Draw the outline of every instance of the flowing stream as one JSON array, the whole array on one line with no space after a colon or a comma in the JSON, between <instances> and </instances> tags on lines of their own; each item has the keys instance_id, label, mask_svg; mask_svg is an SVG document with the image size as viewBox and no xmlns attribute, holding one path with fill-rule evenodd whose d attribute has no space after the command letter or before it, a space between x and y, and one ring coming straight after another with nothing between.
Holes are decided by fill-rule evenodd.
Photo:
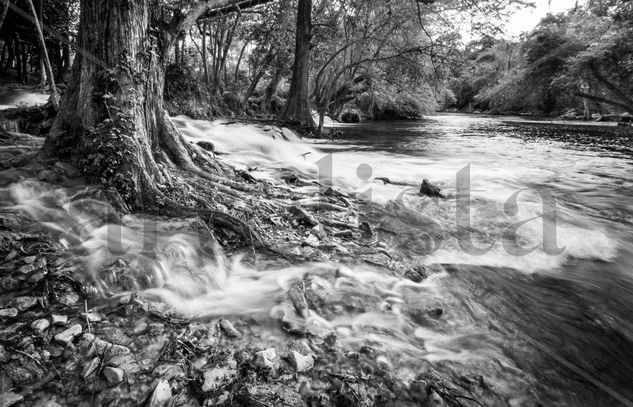
<instances>
[{"instance_id":1,"label":"flowing stream","mask_svg":"<svg viewBox=\"0 0 633 407\"><path fill-rule=\"evenodd\" d=\"M457 381L480 374L480 386L501 395L509 406L552 405L633 405L633 360L633 187L633 159L624 150L567 141L616 131L612 128L504 121L498 118L440 115L424 121L343 125L343 136L331 140L303 141L245 125L221 125L179 117L173 119L188 139L212 141L227 162L250 171L254 177L281 185L280 174L291 172L307 180L316 180L365 197L376 210L368 219L386 239L434 272L420 284L369 265L349 267L327 262L284 267L266 263L244 266L239 257L227 258L215 242L200 241L185 220L153 222L150 218L128 215L113 225L104 218L104 207L89 199L71 200L71 191L56 190L32 180L6 186L2 206L23 210L61 235L64 243L92 274L102 292L112 295L111 280L116 280L116 261L123 261L139 274L127 276L126 291L136 291L169 304L182 314L204 319L232 315L256 318L267 332L258 335L268 341L282 341L284 334L273 321L292 314L285 298L297 281L309 281L316 291L326 293L322 312L292 317L291 322L324 334L335 331L341 345L352 350L366 343L378 348L400 376L411 379L432 362L437 370ZM423 178L441 187L446 199L433 199L417 194ZM456 201L469 181L468 222L456 220L465 207ZM314 184L299 188L316 194L319 188ZM108 265L111 276L103 277L103 267ZM555 219L542 214L554 209Z\"/></svg>"}]
</instances>

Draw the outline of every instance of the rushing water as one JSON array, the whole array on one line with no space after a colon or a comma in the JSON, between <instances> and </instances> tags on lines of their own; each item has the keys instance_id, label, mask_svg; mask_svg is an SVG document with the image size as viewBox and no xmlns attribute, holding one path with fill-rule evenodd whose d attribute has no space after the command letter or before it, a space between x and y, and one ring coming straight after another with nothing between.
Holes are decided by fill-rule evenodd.
<instances>
[{"instance_id":1,"label":"rushing water","mask_svg":"<svg viewBox=\"0 0 633 407\"><path fill-rule=\"evenodd\" d=\"M70 198L71 192L53 189L32 181L5 186L1 206L23 210L60 234L62 240L104 293L111 296L114 285L169 303L183 314L204 318L246 314L270 328L259 340L281 341L284 334L267 321L278 319L324 334L335 331L341 345L354 351L367 342L383 353L402 377L412 378L433 361L436 370L467 388L473 377L482 376L486 387L511 406L554 405L633 405L633 359L633 201L633 161L626 151L568 142L597 134L614 133L615 129L503 121L497 118L461 116L437 116L424 121L344 125L344 136L331 140L304 141L281 137L249 125L224 126L177 117L175 123L191 141L211 139L226 162L250 170L255 177L284 186L279 174L292 172L308 180L318 180L364 196L375 210L366 216L381 238L438 272L419 284L375 267L316 263L276 268L264 263L245 266L238 258L227 259L215 242L199 241L188 221L156 221L144 216L128 216L111 225L103 217L105 207L91 200ZM301 280L328 294L321 311L298 316L287 301L288 291ZM462 208L456 203L458 179L470 181L469 219L467 225L456 220ZM430 199L416 193L423 178L441 187L447 199ZM544 197L555 198L556 219L543 223ZM117 261L122 261L137 274L117 276ZM463 250L466 236L482 251ZM317 193L318 187L308 185L300 189ZM503 234L517 226L509 238ZM158 229L147 233L149 223ZM544 228L550 232L544 245ZM527 249L519 256L513 249Z\"/></svg>"}]
</instances>

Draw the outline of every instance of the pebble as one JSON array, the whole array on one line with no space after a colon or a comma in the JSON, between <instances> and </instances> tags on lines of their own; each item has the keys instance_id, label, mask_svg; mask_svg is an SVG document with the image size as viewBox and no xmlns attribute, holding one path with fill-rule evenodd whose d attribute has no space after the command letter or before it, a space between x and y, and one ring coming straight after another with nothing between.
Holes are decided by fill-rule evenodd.
<instances>
[{"instance_id":1,"label":"pebble","mask_svg":"<svg viewBox=\"0 0 633 407\"><path fill-rule=\"evenodd\" d=\"M15 308L19 311L25 311L33 307L37 304L37 297L24 296L22 297L17 297L13 300L13 304Z\"/></svg>"},{"instance_id":2,"label":"pebble","mask_svg":"<svg viewBox=\"0 0 633 407\"><path fill-rule=\"evenodd\" d=\"M289 361L292 366L298 373L305 372L313 368L314 364L314 359L311 355L305 356L296 351L292 351L289 356Z\"/></svg>"},{"instance_id":3,"label":"pebble","mask_svg":"<svg viewBox=\"0 0 633 407\"><path fill-rule=\"evenodd\" d=\"M211 392L219 388L224 382L229 380L235 376L236 371L231 369L217 367L204 372L204 382L202 388L203 393Z\"/></svg>"},{"instance_id":4,"label":"pebble","mask_svg":"<svg viewBox=\"0 0 633 407\"><path fill-rule=\"evenodd\" d=\"M58 315L52 314L51 316L52 320L52 324L55 326L62 326L66 325L68 321L68 317L65 315Z\"/></svg>"},{"instance_id":5,"label":"pebble","mask_svg":"<svg viewBox=\"0 0 633 407\"><path fill-rule=\"evenodd\" d=\"M16 317L18 313L17 309L13 308L7 308L5 309L0 309L0 317L8 318L12 318Z\"/></svg>"},{"instance_id":6,"label":"pebble","mask_svg":"<svg viewBox=\"0 0 633 407\"><path fill-rule=\"evenodd\" d=\"M221 319L219 322L220 327L222 331L227 337L232 338L236 338L241 336L240 332L237 330L229 320Z\"/></svg>"},{"instance_id":7,"label":"pebble","mask_svg":"<svg viewBox=\"0 0 633 407\"><path fill-rule=\"evenodd\" d=\"M40 319L33 321L31 325L31 328L37 332L42 332L47 329L50 325L49 321L46 319Z\"/></svg>"},{"instance_id":8,"label":"pebble","mask_svg":"<svg viewBox=\"0 0 633 407\"><path fill-rule=\"evenodd\" d=\"M273 369L274 367L275 360L277 356L276 350L273 348L268 348L268 349L256 352L255 355L255 365L261 368Z\"/></svg>"},{"instance_id":9,"label":"pebble","mask_svg":"<svg viewBox=\"0 0 633 407\"><path fill-rule=\"evenodd\" d=\"M153 391L152 396L148 404L149 407L163 407L167 405L172 397L172 393L171 388L169 384L166 380L160 380Z\"/></svg>"},{"instance_id":10,"label":"pebble","mask_svg":"<svg viewBox=\"0 0 633 407\"><path fill-rule=\"evenodd\" d=\"M11 391L9 391L4 393L0 394L0 407L10 407L19 403L23 400L24 397L18 394Z\"/></svg>"},{"instance_id":11,"label":"pebble","mask_svg":"<svg viewBox=\"0 0 633 407\"><path fill-rule=\"evenodd\" d=\"M124 377L125 373L122 369L113 367L106 367L103 371L103 373L109 385L114 385L119 383L122 382Z\"/></svg>"},{"instance_id":12,"label":"pebble","mask_svg":"<svg viewBox=\"0 0 633 407\"><path fill-rule=\"evenodd\" d=\"M82 331L82 325L76 324L61 333L55 335L56 342L60 344L65 346L72 342L77 336L81 335Z\"/></svg>"},{"instance_id":13,"label":"pebble","mask_svg":"<svg viewBox=\"0 0 633 407\"><path fill-rule=\"evenodd\" d=\"M83 318L89 321L90 322L99 322L102 320L102 316L101 315L97 313L93 313L89 312L90 313L81 313L82 318Z\"/></svg>"}]
</instances>

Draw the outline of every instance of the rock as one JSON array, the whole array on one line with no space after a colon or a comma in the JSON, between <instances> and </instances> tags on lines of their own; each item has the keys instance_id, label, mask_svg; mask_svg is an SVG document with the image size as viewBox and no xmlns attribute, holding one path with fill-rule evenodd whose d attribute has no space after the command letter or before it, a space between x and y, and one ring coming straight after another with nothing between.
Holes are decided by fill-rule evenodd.
<instances>
[{"instance_id":1,"label":"rock","mask_svg":"<svg viewBox=\"0 0 633 407\"><path fill-rule=\"evenodd\" d=\"M428 277L428 273L426 267L424 266L419 265L414 267L414 268L409 270L405 273L405 277L412 281L416 283L420 283Z\"/></svg>"},{"instance_id":2,"label":"rock","mask_svg":"<svg viewBox=\"0 0 633 407\"><path fill-rule=\"evenodd\" d=\"M66 346L82 333L82 325L77 324L59 334L55 335L55 341L61 345Z\"/></svg>"},{"instance_id":3,"label":"rock","mask_svg":"<svg viewBox=\"0 0 633 407\"><path fill-rule=\"evenodd\" d=\"M165 380L172 380L174 379L179 380L185 378L186 374L182 366L173 364L163 364L158 366L154 369L153 373L155 377L160 377Z\"/></svg>"},{"instance_id":4,"label":"rock","mask_svg":"<svg viewBox=\"0 0 633 407\"><path fill-rule=\"evenodd\" d=\"M359 228L362 234L363 238L368 239L372 238L374 235L374 233L371 227L368 222L364 221L360 223Z\"/></svg>"},{"instance_id":5,"label":"rock","mask_svg":"<svg viewBox=\"0 0 633 407\"><path fill-rule=\"evenodd\" d=\"M434 318L438 318L442 316L444 313L444 309L441 307L437 307L429 309L428 308L427 313L428 315Z\"/></svg>"},{"instance_id":6,"label":"rock","mask_svg":"<svg viewBox=\"0 0 633 407\"><path fill-rule=\"evenodd\" d=\"M289 208L289 212L296 218L303 223L311 227L313 227L319 224L318 220L312 215L303 209L295 205L294 205Z\"/></svg>"},{"instance_id":7,"label":"rock","mask_svg":"<svg viewBox=\"0 0 633 407\"><path fill-rule=\"evenodd\" d=\"M59 161L55 163L54 168L55 171L64 175L70 178L72 178L77 177L81 175L81 171L76 167L73 165L69 163Z\"/></svg>"},{"instance_id":8,"label":"rock","mask_svg":"<svg viewBox=\"0 0 633 407\"><path fill-rule=\"evenodd\" d=\"M10 407L15 405L21 402L24 398L24 397L18 394L11 391L10 391L0 394L0 407Z\"/></svg>"},{"instance_id":9,"label":"rock","mask_svg":"<svg viewBox=\"0 0 633 407\"><path fill-rule=\"evenodd\" d=\"M55 326L62 326L66 325L68 321L68 317L65 315L60 315L52 314L51 316L52 320L52 324Z\"/></svg>"},{"instance_id":10,"label":"rock","mask_svg":"<svg viewBox=\"0 0 633 407\"><path fill-rule=\"evenodd\" d=\"M124 377L125 373L122 369L113 367L108 367L104 368L103 373L109 385L114 385L119 383L122 382Z\"/></svg>"},{"instance_id":11,"label":"rock","mask_svg":"<svg viewBox=\"0 0 633 407\"><path fill-rule=\"evenodd\" d=\"M236 371L231 369L217 367L204 372L204 381L202 387L202 391L206 393L217 390L219 388L226 382L230 381L236 375Z\"/></svg>"},{"instance_id":12,"label":"rock","mask_svg":"<svg viewBox=\"0 0 633 407\"><path fill-rule=\"evenodd\" d=\"M314 359L311 355L305 356L296 351L292 351L288 357L289 362L296 371L300 373L305 372L313 368L314 364Z\"/></svg>"},{"instance_id":13,"label":"rock","mask_svg":"<svg viewBox=\"0 0 633 407\"><path fill-rule=\"evenodd\" d=\"M354 239L354 233L350 230L344 230L342 231L338 231L333 233L334 238L335 237L339 237L339 238L351 240Z\"/></svg>"},{"instance_id":14,"label":"rock","mask_svg":"<svg viewBox=\"0 0 633 407\"><path fill-rule=\"evenodd\" d=\"M89 352L91 354L103 355L107 352L108 356L111 357L117 356L126 355L130 353L130 349L125 346L111 343L98 338L95 338L92 342Z\"/></svg>"},{"instance_id":15,"label":"rock","mask_svg":"<svg viewBox=\"0 0 633 407\"><path fill-rule=\"evenodd\" d=\"M198 144L197 145L204 149L204 150L209 151L213 153L215 152L215 147L213 143L208 141L200 141L196 143Z\"/></svg>"},{"instance_id":16,"label":"rock","mask_svg":"<svg viewBox=\"0 0 633 407\"><path fill-rule=\"evenodd\" d=\"M37 332L42 332L47 329L50 325L49 321L46 319L39 319L34 321L31 325L31 328Z\"/></svg>"},{"instance_id":17,"label":"rock","mask_svg":"<svg viewBox=\"0 0 633 407\"><path fill-rule=\"evenodd\" d=\"M27 296L23 296L21 297L17 297L12 301L12 305L20 312L25 311L33 307L37 304L37 298L35 297Z\"/></svg>"},{"instance_id":18,"label":"rock","mask_svg":"<svg viewBox=\"0 0 633 407\"><path fill-rule=\"evenodd\" d=\"M241 336L240 332L236 329L230 321L223 319L219 320L219 325L222 331L227 337L232 338L236 338Z\"/></svg>"},{"instance_id":19,"label":"rock","mask_svg":"<svg viewBox=\"0 0 633 407\"><path fill-rule=\"evenodd\" d=\"M92 323L93 322L99 322L101 321L103 317L99 314L98 313L94 313L88 312L90 313L81 313L82 318L87 321Z\"/></svg>"},{"instance_id":20,"label":"rock","mask_svg":"<svg viewBox=\"0 0 633 407\"><path fill-rule=\"evenodd\" d=\"M441 189L438 187L432 184L426 179L424 179L420 189L420 194L425 195L430 197L434 197L445 198L445 196L441 193Z\"/></svg>"},{"instance_id":21,"label":"rock","mask_svg":"<svg viewBox=\"0 0 633 407\"><path fill-rule=\"evenodd\" d=\"M442 398L435 390L431 390L431 391L425 403L422 404L423 407L446 407L446 404Z\"/></svg>"},{"instance_id":22,"label":"rock","mask_svg":"<svg viewBox=\"0 0 633 407\"><path fill-rule=\"evenodd\" d=\"M305 246L315 247L319 247L319 240L315 235L311 234L305 238L302 242L302 245Z\"/></svg>"},{"instance_id":23,"label":"rock","mask_svg":"<svg viewBox=\"0 0 633 407\"><path fill-rule=\"evenodd\" d=\"M319 224L315 225L310 231L313 235L315 235L318 239L323 240L327 238L327 235L323 225Z\"/></svg>"},{"instance_id":24,"label":"rock","mask_svg":"<svg viewBox=\"0 0 633 407\"><path fill-rule=\"evenodd\" d=\"M98 369L101 363L101 359L98 357L94 357L91 361L84 365L84 367L82 371L82 377L86 380L95 373Z\"/></svg>"},{"instance_id":25,"label":"rock","mask_svg":"<svg viewBox=\"0 0 633 407\"><path fill-rule=\"evenodd\" d=\"M13 318L17 316L19 314L18 313L17 309L13 308L6 308L4 309L0 309L0 318Z\"/></svg>"},{"instance_id":26,"label":"rock","mask_svg":"<svg viewBox=\"0 0 633 407\"><path fill-rule=\"evenodd\" d=\"M287 386L271 384L259 384L253 385L249 384L245 384L239 388L235 396L236 400L239 405L256 407L254 406L269 407L279 406L290 407L305 407L306 405L300 394L295 391L291 386Z\"/></svg>"},{"instance_id":27,"label":"rock","mask_svg":"<svg viewBox=\"0 0 633 407\"><path fill-rule=\"evenodd\" d=\"M262 368L270 369L274 369L274 366L277 355L275 348L269 348L255 353L255 358L254 362L257 367Z\"/></svg>"},{"instance_id":28,"label":"rock","mask_svg":"<svg viewBox=\"0 0 633 407\"><path fill-rule=\"evenodd\" d=\"M160 380L156 386L148 403L148 407L162 407L167 406L172 397L172 392L171 388L169 384L166 380Z\"/></svg>"}]
</instances>

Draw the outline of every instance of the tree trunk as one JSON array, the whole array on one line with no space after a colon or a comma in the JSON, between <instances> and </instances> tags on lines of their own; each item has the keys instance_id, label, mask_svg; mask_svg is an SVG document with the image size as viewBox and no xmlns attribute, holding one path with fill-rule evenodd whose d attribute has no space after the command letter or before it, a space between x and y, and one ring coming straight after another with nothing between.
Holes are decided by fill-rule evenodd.
<instances>
[{"instance_id":1,"label":"tree trunk","mask_svg":"<svg viewBox=\"0 0 633 407\"><path fill-rule=\"evenodd\" d=\"M2 74L5 75L8 69L13 67L14 62L15 58L15 41L13 36L8 39L7 49L8 47L8 53L7 60L2 70Z\"/></svg>"},{"instance_id":2,"label":"tree trunk","mask_svg":"<svg viewBox=\"0 0 633 407\"><path fill-rule=\"evenodd\" d=\"M265 91L264 99L262 101L262 111L270 111L272 99L275 94L281 80L283 72L283 68L280 67L276 69L273 77L269 83Z\"/></svg>"},{"instance_id":3,"label":"tree trunk","mask_svg":"<svg viewBox=\"0 0 633 407\"><path fill-rule=\"evenodd\" d=\"M309 81L310 59L310 46L312 34L312 23L311 19L312 9L312 0L299 0L296 33L295 56L293 67L293 73L288 98L280 119L290 122L298 123L303 126L311 127L315 127L309 104Z\"/></svg>"},{"instance_id":4,"label":"tree trunk","mask_svg":"<svg viewBox=\"0 0 633 407\"><path fill-rule=\"evenodd\" d=\"M243 98L243 102L244 106L249 106L248 102L250 98L254 92L259 82L263 76L265 72L265 68L261 68L253 79Z\"/></svg>"},{"instance_id":5,"label":"tree trunk","mask_svg":"<svg viewBox=\"0 0 633 407\"><path fill-rule=\"evenodd\" d=\"M46 75L48 79L50 94L51 92L51 101L54 108L56 111L59 107L59 100L56 88L52 70L48 55L45 41L41 27L39 17L35 7L32 0L29 0L30 7L34 17L34 21L36 28L40 44L40 65L42 65L42 59L46 71Z\"/></svg>"},{"instance_id":6,"label":"tree trunk","mask_svg":"<svg viewBox=\"0 0 633 407\"><path fill-rule=\"evenodd\" d=\"M234 82L237 82L238 79L239 69L245 50L249 43L250 42L245 42L240 51L240 53L236 64L234 78Z\"/></svg>"},{"instance_id":7,"label":"tree trunk","mask_svg":"<svg viewBox=\"0 0 633 407\"><path fill-rule=\"evenodd\" d=\"M0 0L0 28L2 27L4 20L8 11L9 5L9 0Z\"/></svg>"},{"instance_id":8,"label":"tree trunk","mask_svg":"<svg viewBox=\"0 0 633 407\"><path fill-rule=\"evenodd\" d=\"M26 83L23 76L23 72L22 70L24 65L22 61L23 59L22 42L16 39L14 43L15 43L15 53L16 65L17 81L20 83Z\"/></svg>"},{"instance_id":9,"label":"tree trunk","mask_svg":"<svg viewBox=\"0 0 633 407\"><path fill-rule=\"evenodd\" d=\"M173 125L163 107L164 72L168 50L165 45L170 43L169 39L156 36L160 10L152 0L140 0L132 2L128 0L81 0L81 17L79 31L79 51L74 61L72 76L54 124L41 152L42 157L59 157L74 162L94 181L101 182L108 192L117 193L130 208L142 209L162 195L161 186L165 180L163 170L178 167L186 169L194 168L188 145Z\"/></svg>"},{"instance_id":10,"label":"tree trunk","mask_svg":"<svg viewBox=\"0 0 633 407\"><path fill-rule=\"evenodd\" d=\"M205 82L208 86L210 84L209 71L208 61L207 54L207 40L206 42L208 25L206 21L203 24L201 31L202 41L202 55L204 72Z\"/></svg>"},{"instance_id":11,"label":"tree trunk","mask_svg":"<svg viewBox=\"0 0 633 407\"><path fill-rule=\"evenodd\" d=\"M589 102L586 98L584 99L583 100L584 109L583 116L583 121L591 121L592 119L591 110L589 106Z\"/></svg>"}]
</instances>

